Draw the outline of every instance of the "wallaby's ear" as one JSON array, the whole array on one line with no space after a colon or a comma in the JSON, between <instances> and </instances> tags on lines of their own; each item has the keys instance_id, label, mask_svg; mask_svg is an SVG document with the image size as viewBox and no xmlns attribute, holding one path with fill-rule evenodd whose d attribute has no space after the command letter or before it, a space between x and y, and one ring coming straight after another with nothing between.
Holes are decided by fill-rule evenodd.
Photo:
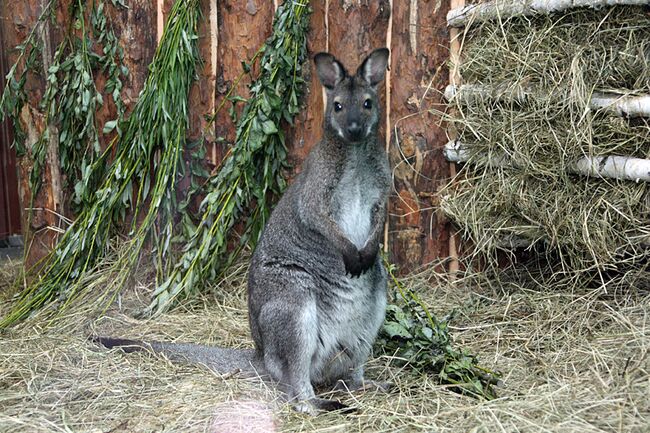
<instances>
[{"instance_id":1,"label":"wallaby's ear","mask_svg":"<svg viewBox=\"0 0 650 433\"><path fill-rule=\"evenodd\" d=\"M318 76L323 86L328 89L332 89L342 80L346 77L347 73L342 64L332 55L328 53L322 52L315 55L314 60Z\"/></svg>"},{"instance_id":2,"label":"wallaby's ear","mask_svg":"<svg viewBox=\"0 0 650 433\"><path fill-rule=\"evenodd\" d=\"M388 63L389 53L389 49L385 48L378 48L371 52L362 63L357 70L356 75L364 80L373 87L379 84L384 78Z\"/></svg>"}]
</instances>

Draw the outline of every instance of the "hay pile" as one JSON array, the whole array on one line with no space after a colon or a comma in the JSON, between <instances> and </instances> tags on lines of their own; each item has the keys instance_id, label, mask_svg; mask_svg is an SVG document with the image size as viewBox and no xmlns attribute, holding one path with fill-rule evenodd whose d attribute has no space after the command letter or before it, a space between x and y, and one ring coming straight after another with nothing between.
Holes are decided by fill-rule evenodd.
<instances>
[{"instance_id":1,"label":"hay pile","mask_svg":"<svg viewBox=\"0 0 650 433\"><path fill-rule=\"evenodd\" d=\"M455 343L479 355L482 365L504 372L504 385L498 389L499 399L484 402L452 392L428 376L420 376L407 369L395 367L388 358L372 359L368 368L370 377L393 382L396 388L389 395L373 392L335 395L344 402L359 407L361 412L349 416L326 414L315 418L298 414L280 402L278 395L259 381L219 377L203 367L173 364L161 357L100 349L86 339L92 333L250 347L246 316L245 269L241 268L228 278L229 284L216 289L214 295L149 321L134 319L130 314L147 305L148 293L142 288L125 294L105 318L99 320L78 310L47 329L42 315L4 333L0 347L0 432L132 432L149 431L190 432L450 432L594 432L599 431L642 432L650 425L650 294L637 291L607 293L582 290L564 294L553 290L533 291L514 285L493 285L480 275L453 283L433 273L417 275L405 281L441 316L456 308L458 313L451 330ZM0 304L0 315L6 311L7 304ZM238 422L246 427L237 431Z\"/></svg>"},{"instance_id":2,"label":"hay pile","mask_svg":"<svg viewBox=\"0 0 650 433\"><path fill-rule=\"evenodd\" d=\"M642 7L614 7L601 10L579 9L562 14L534 17L517 17L474 25L465 31L460 71L463 82L481 86L485 92L451 100L457 114L453 120L459 134L459 141L468 145L470 159L458 178L444 193L443 210L460 226L465 237L473 243L482 257L495 258L498 250L512 251L522 245L545 257L551 269L545 275L564 276L566 284L584 283L585 279L607 280L605 273L613 271L639 273L650 256L650 189L648 183L584 177L570 172L571 167L579 158L618 155L650 159L650 127L648 119L616 117L604 111L590 111L589 102L595 92L638 95L650 93L650 13ZM500 166L491 162L505 159L510 162Z\"/></svg>"}]
</instances>

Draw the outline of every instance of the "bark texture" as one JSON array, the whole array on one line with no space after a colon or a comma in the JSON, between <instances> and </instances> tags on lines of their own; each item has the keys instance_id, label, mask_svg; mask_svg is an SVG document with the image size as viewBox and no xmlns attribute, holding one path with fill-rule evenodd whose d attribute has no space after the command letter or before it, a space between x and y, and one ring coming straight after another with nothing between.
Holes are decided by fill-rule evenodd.
<instances>
[{"instance_id":1,"label":"bark texture","mask_svg":"<svg viewBox=\"0 0 650 433\"><path fill-rule=\"evenodd\" d=\"M394 169L394 184L396 192L390 203L389 241L392 260L400 265L402 272L413 270L438 258L445 258L448 254L449 231L448 222L438 209L439 197L436 191L449 180L449 167L441 151L447 139L438 119L429 112L429 108L440 108L442 91L448 81L447 67L449 39L445 18L449 5L447 1L433 0L414 0L409 2L395 2L393 8L391 80L391 123L389 156Z\"/></svg>"}]
</instances>

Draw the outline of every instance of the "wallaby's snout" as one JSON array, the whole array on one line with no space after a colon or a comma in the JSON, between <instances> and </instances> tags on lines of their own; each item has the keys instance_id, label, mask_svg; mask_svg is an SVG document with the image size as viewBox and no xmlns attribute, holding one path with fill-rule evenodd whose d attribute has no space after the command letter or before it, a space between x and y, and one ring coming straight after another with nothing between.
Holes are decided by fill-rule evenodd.
<instances>
[{"instance_id":1,"label":"wallaby's snout","mask_svg":"<svg viewBox=\"0 0 650 433\"><path fill-rule=\"evenodd\" d=\"M351 141L359 141L362 137L362 128L356 121L352 121L347 127L347 131L349 138L350 136Z\"/></svg>"},{"instance_id":2,"label":"wallaby's snout","mask_svg":"<svg viewBox=\"0 0 650 433\"><path fill-rule=\"evenodd\" d=\"M379 100L377 93L377 87L384 78L388 62L389 52L388 48L379 48L370 53L363 61L354 75L349 75L342 63L329 53L319 53L314 58L318 75L321 82L327 93L327 105L325 111L325 130L328 135L352 143L363 141L367 138L375 134L380 119Z\"/></svg>"}]
</instances>

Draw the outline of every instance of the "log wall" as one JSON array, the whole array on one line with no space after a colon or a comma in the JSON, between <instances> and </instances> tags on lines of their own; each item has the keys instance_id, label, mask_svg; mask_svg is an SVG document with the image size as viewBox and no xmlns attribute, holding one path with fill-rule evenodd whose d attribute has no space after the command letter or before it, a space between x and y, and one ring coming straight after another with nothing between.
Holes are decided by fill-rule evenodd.
<instances>
[{"instance_id":1,"label":"log wall","mask_svg":"<svg viewBox=\"0 0 650 433\"><path fill-rule=\"evenodd\" d=\"M402 271L409 271L440 257L449 257L449 223L436 211L438 200L437 189L449 179L449 167L441 153L447 138L436 117L429 113L429 108L440 108L441 95L448 80L447 68L449 36L444 18L450 6L448 0L323 0L310 2L313 9L309 39L309 52L331 51L353 72L366 53L376 47L387 46L391 49L390 71L381 92L386 96L382 127L394 172L394 186L389 208L388 242L392 260L400 265ZM218 165L234 138L235 131L225 109L220 112L214 125L207 131L204 116L221 103L227 91L241 71L241 61L252 57L270 33L276 1L262 0L202 0L203 22L200 29L200 48L204 62L197 84L191 93L191 136L196 139L204 129L209 140L208 158L211 165ZM117 34L125 50L125 58L130 74L124 85L123 98L128 107L132 106L146 78L147 67L153 56L171 0L128 0L129 10L110 13ZM323 95L312 64L307 80L309 88L303 112L298 116L295 128L287 130L287 141L290 148L290 160L297 172L302 161L320 136L323 114ZM42 0L27 0L9 8L9 0L0 0L2 28L7 36L5 47L11 63L14 55L10 49L24 38L39 14ZM24 120L37 133L43 126L37 106L43 87L42 79L34 76L30 86L32 104L26 109L31 115ZM28 167L26 158L20 165L22 202L30 196L26 186ZM36 206L51 207L52 186L46 181L42 196L37 198ZM100 113L100 124L113 116L114 110L109 107ZM245 76L235 91L245 96L249 78ZM61 225L57 219L44 215L44 225ZM56 47L60 36L53 30L51 46ZM59 17L64 14L68 2L62 1L59 6ZM47 247L53 245L51 239L41 244ZM216 137L223 137L224 141L217 142Z\"/></svg>"}]
</instances>

